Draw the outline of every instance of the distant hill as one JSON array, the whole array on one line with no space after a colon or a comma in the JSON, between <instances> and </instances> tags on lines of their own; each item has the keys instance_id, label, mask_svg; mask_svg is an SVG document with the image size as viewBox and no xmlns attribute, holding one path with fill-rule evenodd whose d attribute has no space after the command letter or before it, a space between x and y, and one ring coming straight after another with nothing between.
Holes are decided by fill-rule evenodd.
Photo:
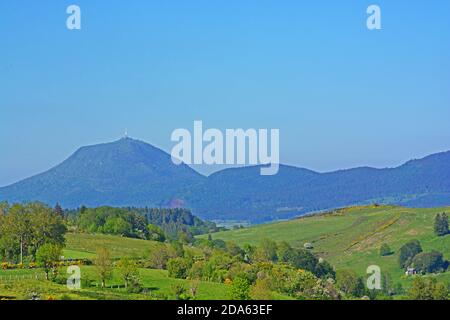
<instances>
[{"instance_id":1,"label":"distant hill","mask_svg":"<svg viewBox=\"0 0 450 320\"><path fill-rule=\"evenodd\" d=\"M450 152L435 154L419 160L410 161L396 168L378 169L365 167L326 173L319 173L305 169L282 165L277 176L261 176L258 166L222 170L208 177L203 176L186 165L176 166L172 162L169 154L146 143L128 138L114 142L81 148L60 165L46 172L0 189L0 199L12 202L38 200L53 205L58 202L67 207L108 205L113 206L184 207L192 209L194 214L206 219L241 220L260 222L289 218L306 213L357 204L381 203L420 207L450 206Z\"/></svg>"},{"instance_id":2,"label":"distant hill","mask_svg":"<svg viewBox=\"0 0 450 320\"><path fill-rule=\"evenodd\" d=\"M259 167L250 167L224 170L210 176L206 182L195 187L191 198L188 202L195 208L199 214L211 214L218 219L223 216L233 219L248 219L254 222L261 222L288 218L308 212L318 211L358 204L378 203L383 204L400 204L404 206L419 207L433 207L450 205L450 151L429 156L423 159L411 161L397 168L377 169L364 167L327 173L317 173L309 170L282 165L278 174L274 176L259 176Z\"/></svg>"}]
</instances>

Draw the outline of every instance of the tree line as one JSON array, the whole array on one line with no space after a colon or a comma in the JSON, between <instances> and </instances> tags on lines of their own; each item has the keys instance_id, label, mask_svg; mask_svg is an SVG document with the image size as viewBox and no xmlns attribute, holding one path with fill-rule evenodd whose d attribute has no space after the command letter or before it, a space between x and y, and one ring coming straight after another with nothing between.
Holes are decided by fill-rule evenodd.
<instances>
[{"instance_id":1,"label":"tree line","mask_svg":"<svg viewBox=\"0 0 450 320\"><path fill-rule=\"evenodd\" d=\"M67 230L63 217L60 212L48 206L41 203L31 203L10 205L4 202L0 204L0 259L3 261L10 261L23 264L24 263L36 261L37 252L44 245L52 245L63 248L65 242L65 234Z\"/></svg>"}]
</instances>

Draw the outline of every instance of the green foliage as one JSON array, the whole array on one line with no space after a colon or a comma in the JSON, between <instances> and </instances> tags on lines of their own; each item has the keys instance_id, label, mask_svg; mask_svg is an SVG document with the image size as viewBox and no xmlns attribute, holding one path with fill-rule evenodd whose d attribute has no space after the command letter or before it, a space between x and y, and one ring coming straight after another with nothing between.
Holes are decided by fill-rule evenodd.
<instances>
[{"instance_id":1,"label":"green foliage","mask_svg":"<svg viewBox=\"0 0 450 320\"><path fill-rule=\"evenodd\" d=\"M336 276L338 288L346 294L351 296L358 297L362 297L366 293L365 289L364 280L360 277L352 270L339 270Z\"/></svg>"},{"instance_id":2,"label":"green foliage","mask_svg":"<svg viewBox=\"0 0 450 320\"><path fill-rule=\"evenodd\" d=\"M416 277L413 282L411 287L408 292L408 298L412 300L449 300L449 291L447 287L443 284L436 281L436 279L428 278Z\"/></svg>"},{"instance_id":3,"label":"green foliage","mask_svg":"<svg viewBox=\"0 0 450 320\"><path fill-rule=\"evenodd\" d=\"M22 257L28 257L33 260L38 249L45 244L51 244L63 246L65 242L64 236L66 232L66 228L63 222L62 217L51 208L40 203L15 204L11 206L3 203L0 216L0 259L8 261L19 261L22 253Z\"/></svg>"},{"instance_id":4,"label":"green foliage","mask_svg":"<svg viewBox=\"0 0 450 320\"><path fill-rule=\"evenodd\" d=\"M36 261L39 267L43 269L46 275L46 279L52 278L54 280L57 276L57 271L58 263L60 259L62 253L62 249L59 245L49 244L44 244L37 250L36 255Z\"/></svg>"},{"instance_id":5,"label":"green foliage","mask_svg":"<svg viewBox=\"0 0 450 320\"><path fill-rule=\"evenodd\" d=\"M400 248L399 260L399 264L401 268L405 268L409 266L411 264L412 260L415 256L423 251L419 241L417 240L411 240Z\"/></svg>"},{"instance_id":6,"label":"green foliage","mask_svg":"<svg viewBox=\"0 0 450 320\"><path fill-rule=\"evenodd\" d=\"M444 236L448 234L449 232L449 221L448 217L446 213L440 213L436 215L435 220L434 228L436 236Z\"/></svg>"},{"instance_id":7,"label":"green foliage","mask_svg":"<svg viewBox=\"0 0 450 320\"><path fill-rule=\"evenodd\" d=\"M275 242L268 239L263 239L253 255L253 260L260 262L268 262L270 261L275 262L278 260L277 251L277 245Z\"/></svg>"},{"instance_id":8,"label":"green foliage","mask_svg":"<svg viewBox=\"0 0 450 320\"><path fill-rule=\"evenodd\" d=\"M174 285L173 284L172 289L173 295L175 296L175 300L192 300L193 298L189 293L187 288L182 284L180 283L178 283Z\"/></svg>"},{"instance_id":9,"label":"green foliage","mask_svg":"<svg viewBox=\"0 0 450 320\"><path fill-rule=\"evenodd\" d=\"M122 257L117 264L118 269L121 276L125 284L125 288L132 292L136 292L140 291L140 286L139 273L138 268L136 262L126 257Z\"/></svg>"},{"instance_id":10,"label":"green foliage","mask_svg":"<svg viewBox=\"0 0 450 320\"><path fill-rule=\"evenodd\" d=\"M179 257L177 258L173 258L168 260L167 264L167 268L170 277L181 279L185 279L187 277L189 269L190 269L192 265L192 261L188 259Z\"/></svg>"},{"instance_id":11,"label":"green foliage","mask_svg":"<svg viewBox=\"0 0 450 320\"><path fill-rule=\"evenodd\" d=\"M156 248L149 253L148 261L148 267L156 269L166 269L168 260L177 256L176 253L175 249L172 247L166 246L162 246L157 248Z\"/></svg>"},{"instance_id":12,"label":"green foliage","mask_svg":"<svg viewBox=\"0 0 450 320\"><path fill-rule=\"evenodd\" d=\"M193 241L193 235L196 235L221 230L213 223L203 221L196 217L189 211L185 209L166 209L144 208L117 208L107 206L92 208L83 207L70 213L75 217L75 223L81 231L117 235L163 242L168 238L172 240L180 240L185 243L189 243Z\"/></svg>"},{"instance_id":13,"label":"green foliage","mask_svg":"<svg viewBox=\"0 0 450 320\"><path fill-rule=\"evenodd\" d=\"M135 238L149 239L150 235L145 218L141 215L133 211L127 209L104 206L103 207L93 208L87 208L83 207L71 214L76 214L76 224L81 231L118 235Z\"/></svg>"},{"instance_id":14,"label":"green foliage","mask_svg":"<svg viewBox=\"0 0 450 320\"><path fill-rule=\"evenodd\" d=\"M101 286L103 289L106 285L106 281L111 279L112 277L113 267L113 263L111 259L110 251L106 248L102 247L97 249L97 256L95 260L95 267L99 278L101 283Z\"/></svg>"},{"instance_id":15,"label":"green foliage","mask_svg":"<svg viewBox=\"0 0 450 320\"><path fill-rule=\"evenodd\" d=\"M446 270L448 266L448 262L444 260L442 253L435 251L427 253L423 252L416 255L412 260L411 265L415 268L418 273L429 273L442 272Z\"/></svg>"},{"instance_id":16,"label":"green foliage","mask_svg":"<svg viewBox=\"0 0 450 320\"><path fill-rule=\"evenodd\" d=\"M247 279L239 277L238 277L233 280L233 281L230 287L230 296L232 300L249 300L250 298L250 285Z\"/></svg>"},{"instance_id":17,"label":"green foliage","mask_svg":"<svg viewBox=\"0 0 450 320\"><path fill-rule=\"evenodd\" d=\"M391 249L388 244L384 243L383 243L380 248L380 256L388 256L392 254L393 253Z\"/></svg>"}]
</instances>

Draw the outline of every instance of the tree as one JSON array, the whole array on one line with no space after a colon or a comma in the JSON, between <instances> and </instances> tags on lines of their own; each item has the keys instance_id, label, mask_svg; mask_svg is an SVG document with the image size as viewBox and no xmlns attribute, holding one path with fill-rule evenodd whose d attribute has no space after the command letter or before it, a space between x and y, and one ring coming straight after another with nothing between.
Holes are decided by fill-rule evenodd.
<instances>
[{"instance_id":1,"label":"tree","mask_svg":"<svg viewBox=\"0 0 450 320\"><path fill-rule=\"evenodd\" d=\"M62 208L59 203L57 203L54 209L55 214L59 215L63 220L64 217L64 213Z\"/></svg>"},{"instance_id":2,"label":"tree","mask_svg":"<svg viewBox=\"0 0 450 320\"><path fill-rule=\"evenodd\" d=\"M423 273L427 273L442 272L446 270L448 262L444 260L442 253L435 251L427 253L422 252L416 255L412 260L411 265L415 268L417 272Z\"/></svg>"},{"instance_id":3,"label":"tree","mask_svg":"<svg viewBox=\"0 0 450 320\"><path fill-rule=\"evenodd\" d=\"M249 300L250 298L250 294L249 296L250 290L250 285L247 279L246 279L242 277L238 277L233 280L230 290L232 300Z\"/></svg>"},{"instance_id":4,"label":"tree","mask_svg":"<svg viewBox=\"0 0 450 320\"><path fill-rule=\"evenodd\" d=\"M442 283L438 283L436 279L432 278L426 278L418 277L414 279L414 280L410 289L408 293L408 298L412 300L449 300L449 291L447 287Z\"/></svg>"},{"instance_id":5,"label":"tree","mask_svg":"<svg viewBox=\"0 0 450 320\"><path fill-rule=\"evenodd\" d=\"M449 232L449 226L448 217L446 213L441 213L443 214L437 214L435 218L434 230L436 235L439 236L444 236L448 234Z\"/></svg>"},{"instance_id":6,"label":"tree","mask_svg":"<svg viewBox=\"0 0 450 320\"><path fill-rule=\"evenodd\" d=\"M392 251L388 244L384 243L383 243L380 248L380 256L388 256L392 254Z\"/></svg>"},{"instance_id":7,"label":"tree","mask_svg":"<svg viewBox=\"0 0 450 320\"><path fill-rule=\"evenodd\" d=\"M148 262L150 267L156 269L166 269L167 263L170 258L172 258L176 257L175 251L169 247L165 246L160 246L151 251L150 256L149 254Z\"/></svg>"},{"instance_id":8,"label":"tree","mask_svg":"<svg viewBox=\"0 0 450 320\"><path fill-rule=\"evenodd\" d=\"M105 225L103 226L102 230L104 233L117 235L128 236L132 234L132 225L122 217L109 217L106 221Z\"/></svg>"},{"instance_id":9,"label":"tree","mask_svg":"<svg viewBox=\"0 0 450 320\"><path fill-rule=\"evenodd\" d=\"M52 278L55 278L57 275L57 271L58 263L60 259L62 253L62 249L60 246L52 244L43 244L38 250L36 254L36 261L39 267L43 268L44 272L48 281L50 272L52 272Z\"/></svg>"},{"instance_id":10,"label":"tree","mask_svg":"<svg viewBox=\"0 0 450 320\"><path fill-rule=\"evenodd\" d=\"M22 262L25 257L35 258L36 252L41 246L47 243L63 246L65 241L64 235L67 230L61 217L55 213L53 209L40 203L28 203L24 205L20 204L16 204L12 206L3 206L0 222L0 250L1 254L5 260L18 261Z\"/></svg>"},{"instance_id":11,"label":"tree","mask_svg":"<svg viewBox=\"0 0 450 320\"><path fill-rule=\"evenodd\" d=\"M97 250L97 256L95 260L95 266L96 270L101 282L101 287L105 289L106 283L106 281L112 278L113 265L111 260L110 253L108 249L104 247L102 247Z\"/></svg>"},{"instance_id":12,"label":"tree","mask_svg":"<svg viewBox=\"0 0 450 320\"><path fill-rule=\"evenodd\" d=\"M160 227L157 226L152 224L148 224L147 227L149 234L148 239L151 240L156 241L163 242L167 239L166 238L163 231Z\"/></svg>"},{"instance_id":13,"label":"tree","mask_svg":"<svg viewBox=\"0 0 450 320\"><path fill-rule=\"evenodd\" d=\"M352 296L359 297L363 296L365 292L365 288L363 279L356 274L353 270L342 270L337 273L337 284L339 289L345 293Z\"/></svg>"},{"instance_id":14,"label":"tree","mask_svg":"<svg viewBox=\"0 0 450 320\"><path fill-rule=\"evenodd\" d=\"M167 269L170 277L181 279L185 279L187 276L188 272L192 265L192 264L188 259L179 257L177 258L173 258L168 260L167 265Z\"/></svg>"},{"instance_id":15,"label":"tree","mask_svg":"<svg viewBox=\"0 0 450 320\"><path fill-rule=\"evenodd\" d=\"M285 241L281 241L278 245L277 251L278 261L286 263L290 263L295 260L296 254L295 249L294 249Z\"/></svg>"},{"instance_id":16,"label":"tree","mask_svg":"<svg viewBox=\"0 0 450 320\"><path fill-rule=\"evenodd\" d=\"M410 241L400 248L399 260L399 264L401 268L405 268L409 266L411 264L412 260L415 256L423 251L419 241L417 240L412 240Z\"/></svg>"},{"instance_id":17,"label":"tree","mask_svg":"<svg viewBox=\"0 0 450 320\"><path fill-rule=\"evenodd\" d=\"M263 239L265 240L262 240L260 245L256 250L254 254L254 260L261 262L265 262L269 261L276 262L278 258L277 255L277 245L274 241L267 239Z\"/></svg>"},{"instance_id":18,"label":"tree","mask_svg":"<svg viewBox=\"0 0 450 320\"><path fill-rule=\"evenodd\" d=\"M126 257L124 257L118 262L118 266L120 274L125 284L125 288L127 289L130 282L134 282L139 278L139 274L137 266L135 262Z\"/></svg>"}]
</instances>

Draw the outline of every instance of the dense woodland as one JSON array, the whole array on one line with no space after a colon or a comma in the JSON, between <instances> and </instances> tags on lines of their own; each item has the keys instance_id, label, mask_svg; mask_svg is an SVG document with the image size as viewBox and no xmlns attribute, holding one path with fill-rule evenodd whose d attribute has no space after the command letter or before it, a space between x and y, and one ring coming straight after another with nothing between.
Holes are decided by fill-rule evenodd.
<instances>
[{"instance_id":1,"label":"dense woodland","mask_svg":"<svg viewBox=\"0 0 450 320\"><path fill-rule=\"evenodd\" d=\"M92 208L82 207L76 210L67 211L67 215L71 224L75 227L77 231L85 232L109 234L157 241L174 240L181 239L186 242L192 241L193 236L212 232L216 232L220 230L214 223L203 221L197 217L193 216L191 212L185 209L177 209L135 208L131 207L125 208L104 207Z\"/></svg>"}]
</instances>

